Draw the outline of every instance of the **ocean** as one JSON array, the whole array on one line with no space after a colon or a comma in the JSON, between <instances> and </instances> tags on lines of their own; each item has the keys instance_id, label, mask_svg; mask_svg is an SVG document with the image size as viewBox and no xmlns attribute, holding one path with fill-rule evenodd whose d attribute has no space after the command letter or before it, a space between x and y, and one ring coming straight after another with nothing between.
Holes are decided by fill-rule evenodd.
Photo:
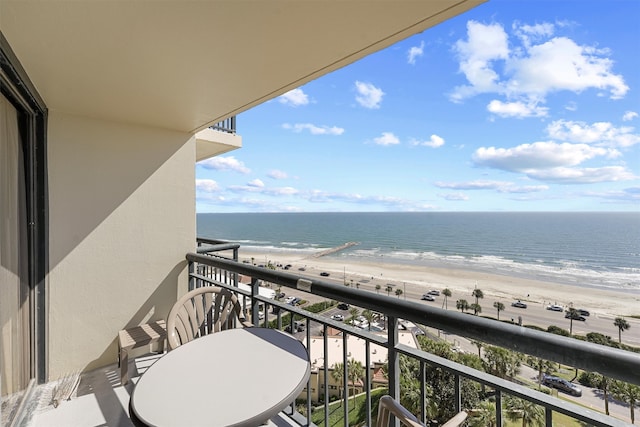
<instances>
[{"instance_id":1,"label":"ocean","mask_svg":"<svg viewBox=\"0 0 640 427\"><path fill-rule=\"evenodd\" d=\"M326 256L344 260L345 264L351 260L382 261L495 273L524 278L529 278L585 287L592 287L640 293L640 213L468 213L265 213L197 214L197 236L241 243L241 249L288 253L319 252L351 242L358 244Z\"/></svg>"}]
</instances>

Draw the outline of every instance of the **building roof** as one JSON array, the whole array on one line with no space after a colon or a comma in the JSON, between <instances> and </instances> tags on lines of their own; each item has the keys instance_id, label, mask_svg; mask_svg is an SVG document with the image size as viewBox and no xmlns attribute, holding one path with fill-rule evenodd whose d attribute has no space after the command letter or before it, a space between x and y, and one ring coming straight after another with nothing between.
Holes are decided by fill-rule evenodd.
<instances>
[{"instance_id":1,"label":"building roof","mask_svg":"<svg viewBox=\"0 0 640 427\"><path fill-rule=\"evenodd\" d=\"M330 369L337 363L344 363L343 356L343 335L327 335L328 350L327 365ZM365 366L366 356L366 348L364 339L347 334L347 343L348 359L353 359L360 362ZM325 360L324 349L324 337L311 337L311 342L308 346L310 357L312 364L312 369L318 369L324 367ZM370 360L372 365L377 364L383 364L387 362L387 348L376 344L370 344ZM413 333L408 331L402 332L400 330L398 339L400 343L415 348L419 348ZM302 342L307 345L305 338Z\"/></svg>"}]
</instances>

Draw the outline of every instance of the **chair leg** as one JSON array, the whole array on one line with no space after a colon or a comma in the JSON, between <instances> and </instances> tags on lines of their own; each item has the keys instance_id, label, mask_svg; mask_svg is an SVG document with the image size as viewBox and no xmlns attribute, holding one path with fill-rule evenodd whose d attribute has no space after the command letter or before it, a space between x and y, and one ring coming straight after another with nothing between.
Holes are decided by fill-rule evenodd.
<instances>
[{"instance_id":1,"label":"chair leg","mask_svg":"<svg viewBox=\"0 0 640 427\"><path fill-rule=\"evenodd\" d=\"M128 380L128 351L125 349L121 349L120 352L120 367L121 385L123 385L127 384Z\"/></svg>"}]
</instances>

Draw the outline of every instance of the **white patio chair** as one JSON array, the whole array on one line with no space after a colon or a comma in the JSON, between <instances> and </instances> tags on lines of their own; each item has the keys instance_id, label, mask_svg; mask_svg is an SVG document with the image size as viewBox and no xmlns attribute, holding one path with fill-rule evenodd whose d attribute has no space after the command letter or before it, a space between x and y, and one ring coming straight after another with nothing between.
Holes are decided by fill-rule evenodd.
<instances>
[{"instance_id":1,"label":"white patio chair","mask_svg":"<svg viewBox=\"0 0 640 427\"><path fill-rule=\"evenodd\" d=\"M167 338L170 351L183 344L199 337L238 326L236 321L240 321L239 326L246 327L254 326L246 318L236 295L225 288L214 286L206 286L194 290L187 293L176 302L170 312L167 319Z\"/></svg>"},{"instance_id":2,"label":"white patio chair","mask_svg":"<svg viewBox=\"0 0 640 427\"><path fill-rule=\"evenodd\" d=\"M376 427L388 427L392 413L399 421L403 425L413 427L424 427L424 425L412 414L397 401L387 394L379 399ZM461 411L443 425L441 427L456 427L461 425L467 417L467 412Z\"/></svg>"}]
</instances>

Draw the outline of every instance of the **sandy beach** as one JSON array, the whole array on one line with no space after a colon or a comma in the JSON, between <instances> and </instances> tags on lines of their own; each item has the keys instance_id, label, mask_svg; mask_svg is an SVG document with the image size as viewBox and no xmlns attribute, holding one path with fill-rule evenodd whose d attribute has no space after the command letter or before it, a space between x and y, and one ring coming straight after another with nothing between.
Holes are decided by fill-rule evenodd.
<instances>
[{"instance_id":1,"label":"sandy beach","mask_svg":"<svg viewBox=\"0 0 640 427\"><path fill-rule=\"evenodd\" d=\"M611 316L621 316L640 315L640 294L591 288L582 288L577 286L484 273L459 269L437 268L390 262L386 260L379 262L350 260L345 265L345 260L305 253L291 253L259 251L255 252L243 248L239 255L241 261L253 259L255 264L265 264L270 261L275 264L292 265L291 272L312 276L316 276L322 271L330 273L329 279L344 281L365 290L375 290L376 285L382 286L379 292L383 293L387 284L392 284L395 290L399 288L409 296L418 296L432 289L441 290L448 287L452 292L451 302L455 305L457 299L463 298L472 303L471 293L476 286L484 292L484 305L491 306L494 301L501 301L507 305L516 300L521 300L530 304L546 305L552 303L589 309L592 313ZM304 267L306 271L299 271L299 267Z\"/></svg>"}]
</instances>

